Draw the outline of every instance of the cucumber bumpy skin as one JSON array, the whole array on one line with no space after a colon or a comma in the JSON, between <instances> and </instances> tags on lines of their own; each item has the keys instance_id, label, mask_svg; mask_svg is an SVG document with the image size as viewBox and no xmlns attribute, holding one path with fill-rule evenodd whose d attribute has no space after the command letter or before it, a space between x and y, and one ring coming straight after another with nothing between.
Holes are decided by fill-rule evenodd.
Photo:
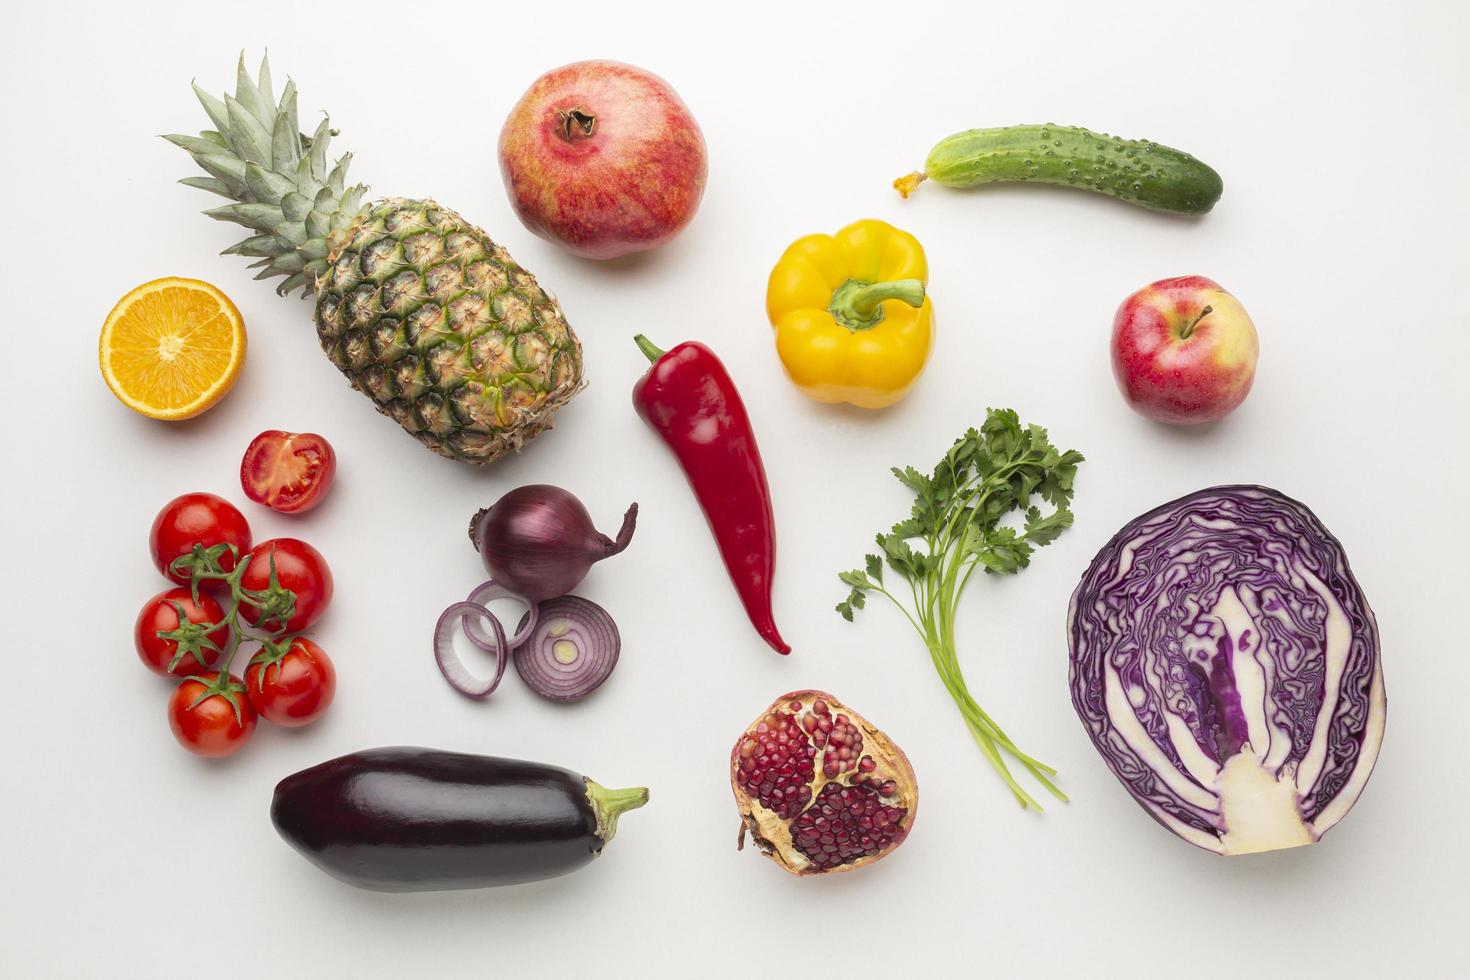
<instances>
[{"instance_id":1,"label":"cucumber bumpy skin","mask_svg":"<svg viewBox=\"0 0 1470 980\"><path fill-rule=\"evenodd\" d=\"M1079 128L1044 124L968 130L942 139L930 152L923 173L913 173L894 181L894 186L905 198L926 178L948 187L966 188L988 183L1016 181L1072 186L1109 195L1138 206L1173 213L1199 216L1209 212L1221 196L1223 185L1218 172L1186 153L1146 140L1128 140Z\"/></svg>"}]
</instances>

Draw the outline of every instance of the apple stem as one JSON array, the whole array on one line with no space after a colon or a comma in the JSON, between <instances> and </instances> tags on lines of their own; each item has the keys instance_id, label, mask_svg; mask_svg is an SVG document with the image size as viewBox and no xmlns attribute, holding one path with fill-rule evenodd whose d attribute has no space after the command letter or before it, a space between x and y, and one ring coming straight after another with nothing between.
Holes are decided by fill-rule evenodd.
<instances>
[{"instance_id":1,"label":"apple stem","mask_svg":"<svg viewBox=\"0 0 1470 980\"><path fill-rule=\"evenodd\" d=\"M596 124L596 116L583 107L578 106L573 108L559 111L559 116L561 121L560 136L568 142L574 142L580 139L590 138L594 132Z\"/></svg>"},{"instance_id":2,"label":"apple stem","mask_svg":"<svg viewBox=\"0 0 1470 980\"><path fill-rule=\"evenodd\" d=\"M1212 312L1212 307L1207 305L1196 317L1182 328L1180 334L1181 339L1189 339L1201 321Z\"/></svg>"}]
</instances>

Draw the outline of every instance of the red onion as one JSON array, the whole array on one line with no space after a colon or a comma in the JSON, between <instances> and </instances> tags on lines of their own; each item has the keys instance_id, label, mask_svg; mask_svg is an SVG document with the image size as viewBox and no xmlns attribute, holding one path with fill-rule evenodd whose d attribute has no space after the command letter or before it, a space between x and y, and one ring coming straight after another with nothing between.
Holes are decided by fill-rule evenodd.
<instances>
[{"instance_id":1,"label":"red onion","mask_svg":"<svg viewBox=\"0 0 1470 980\"><path fill-rule=\"evenodd\" d=\"M599 687L613 671L620 653L620 637L615 623L607 612L592 602L576 596L566 595L541 603L538 623L529 639L513 651L512 658L523 681L538 694L554 701L575 701L587 696ZM527 619L523 618L521 628L526 628Z\"/></svg>"},{"instance_id":2,"label":"red onion","mask_svg":"<svg viewBox=\"0 0 1470 980\"><path fill-rule=\"evenodd\" d=\"M506 664L507 643L502 626L486 607L470 602L455 602L445 609L436 623L433 642L436 662L445 679L459 692L473 698L484 698L494 691L504 675ZM494 630L494 644L482 643L473 633L469 634L472 641L483 649L496 655L497 667L493 680L485 681L471 673L454 650L453 643L455 628L461 620L474 616L486 618ZM534 614L534 608L526 617Z\"/></svg>"},{"instance_id":3,"label":"red onion","mask_svg":"<svg viewBox=\"0 0 1470 980\"><path fill-rule=\"evenodd\" d=\"M479 623L480 618L487 618L499 622L487 608L489 602L499 599L513 599L521 602L527 606L528 611L521 621L521 625L508 644L508 649L512 651L527 640L538 619L538 605L514 593L491 580L487 580L471 592L466 601L482 608L480 615L466 614L462 620L464 631L471 641L484 650L495 652L495 639L484 632Z\"/></svg>"},{"instance_id":4,"label":"red onion","mask_svg":"<svg viewBox=\"0 0 1470 980\"><path fill-rule=\"evenodd\" d=\"M528 485L509 491L492 506L475 514L469 532L493 581L531 603L566 595L582 581L593 563L621 552L628 545L634 530L638 505L630 505L615 541L597 531L585 506L570 492L551 485Z\"/></svg>"}]
</instances>

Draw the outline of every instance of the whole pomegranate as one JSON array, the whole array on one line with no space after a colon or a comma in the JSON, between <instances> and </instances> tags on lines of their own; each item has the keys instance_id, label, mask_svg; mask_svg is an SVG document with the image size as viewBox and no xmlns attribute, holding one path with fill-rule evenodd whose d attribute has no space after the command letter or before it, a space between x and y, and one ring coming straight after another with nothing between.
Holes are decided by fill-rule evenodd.
<instances>
[{"instance_id":1,"label":"whole pomegranate","mask_svg":"<svg viewBox=\"0 0 1470 980\"><path fill-rule=\"evenodd\" d=\"M783 695L761 714L738 739L731 754L732 787L742 819L741 847L748 830L759 848L785 870L800 875L847 871L875 862L894 850L909 835L919 799L915 774L902 750L861 716L822 691L806 690Z\"/></svg>"},{"instance_id":2,"label":"whole pomegranate","mask_svg":"<svg viewBox=\"0 0 1470 980\"><path fill-rule=\"evenodd\" d=\"M707 172L706 147L700 130L685 104L668 84L650 72L611 60L576 62L548 72L536 80L512 110L499 137L499 159L510 200L522 222L534 233L589 258L606 259L659 246L672 238L692 219L703 194Z\"/></svg>"}]
</instances>

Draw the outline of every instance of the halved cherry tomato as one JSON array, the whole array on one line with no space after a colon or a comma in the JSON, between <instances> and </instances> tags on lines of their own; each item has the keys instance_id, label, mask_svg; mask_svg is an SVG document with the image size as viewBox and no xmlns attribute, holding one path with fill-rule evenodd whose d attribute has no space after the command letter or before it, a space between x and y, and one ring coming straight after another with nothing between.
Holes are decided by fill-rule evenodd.
<instances>
[{"instance_id":1,"label":"halved cherry tomato","mask_svg":"<svg viewBox=\"0 0 1470 980\"><path fill-rule=\"evenodd\" d=\"M280 513L300 513L311 509L322 501L333 479L336 463L334 450L324 437L313 433L294 433L269 429L255 437L246 450L241 465L241 483L247 497Z\"/></svg>"},{"instance_id":2,"label":"halved cherry tomato","mask_svg":"<svg viewBox=\"0 0 1470 980\"><path fill-rule=\"evenodd\" d=\"M233 675L222 679L218 672L211 672L186 678L171 696L168 707L170 726L178 742L187 750L201 756L220 757L230 755L242 746L256 728L257 716L239 679Z\"/></svg>"},{"instance_id":3,"label":"halved cherry tomato","mask_svg":"<svg viewBox=\"0 0 1470 980\"><path fill-rule=\"evenodd\" d=\"M248 601L241 603L240 615L249 623L271 631L297 632L308 628L320 618L331 601L333 590L333 580L329 567L320 552L306 542L293 538L277 538L260 543L248 554L249 563L242 576L241 587L248 592L265 593L264 605L258 606ZM272 563L275 571L276 591L270 588Z\"/></svg>"},{"instance_id":4,"label":"halved cherry tomato","mask_svg":"<svg viewBox=\"0 0 1470 980\"><path fill-rule=\"evenodd\" d=\"M160 674L184 677L209 669L218 660L228 641L229 632L221 605L211 596L201 591L199 604L194 603L189 588L177 587L162 592L150 599L140 612L135 624L135 647L140 658L149 669ZM180 609L185 623L203 625L220 624L217 629L206 631L202 629L187 630L186 644L189 648L170 671L170 664L179 653L179 639L160 638L159 633L178 631L181 624ZM211 648L205 640L214 643Z\"/></svg>"},{"instance_id":5,"label":"halved cherry tomato","mask_svg":"<svg viewBox=\"0 0 1470 980\"><path fill-rule=\"evenodd\" d=\"M232 546L242 558L251 548L251 532L247 521L237 508L221 497L208 493L197 492L184 494L169 502L156 517L150 529L149 544L154 563L165 576L182 585L190 585L191 575L171 570L170 566L175 559L192 553L196 544L207 550L222 546ZM226 571L234 568L236 559L229 547L222 547L217 559L220 569Z\"/></svg>"},{"instance_id":6,"label":"halved cherry tomato","mask_svg":"<svg viewBox=\"0 0 1470 980\"><path fill-rule=\"evenodd\" d=\"M286 727L302 726L316 720L332 702L336 685L335 668L323 650L310 639L295 636L284 651L267 644L250 662L245 674L247 695L254 709L267 720Z\"/></svg>"}]
</instances>

